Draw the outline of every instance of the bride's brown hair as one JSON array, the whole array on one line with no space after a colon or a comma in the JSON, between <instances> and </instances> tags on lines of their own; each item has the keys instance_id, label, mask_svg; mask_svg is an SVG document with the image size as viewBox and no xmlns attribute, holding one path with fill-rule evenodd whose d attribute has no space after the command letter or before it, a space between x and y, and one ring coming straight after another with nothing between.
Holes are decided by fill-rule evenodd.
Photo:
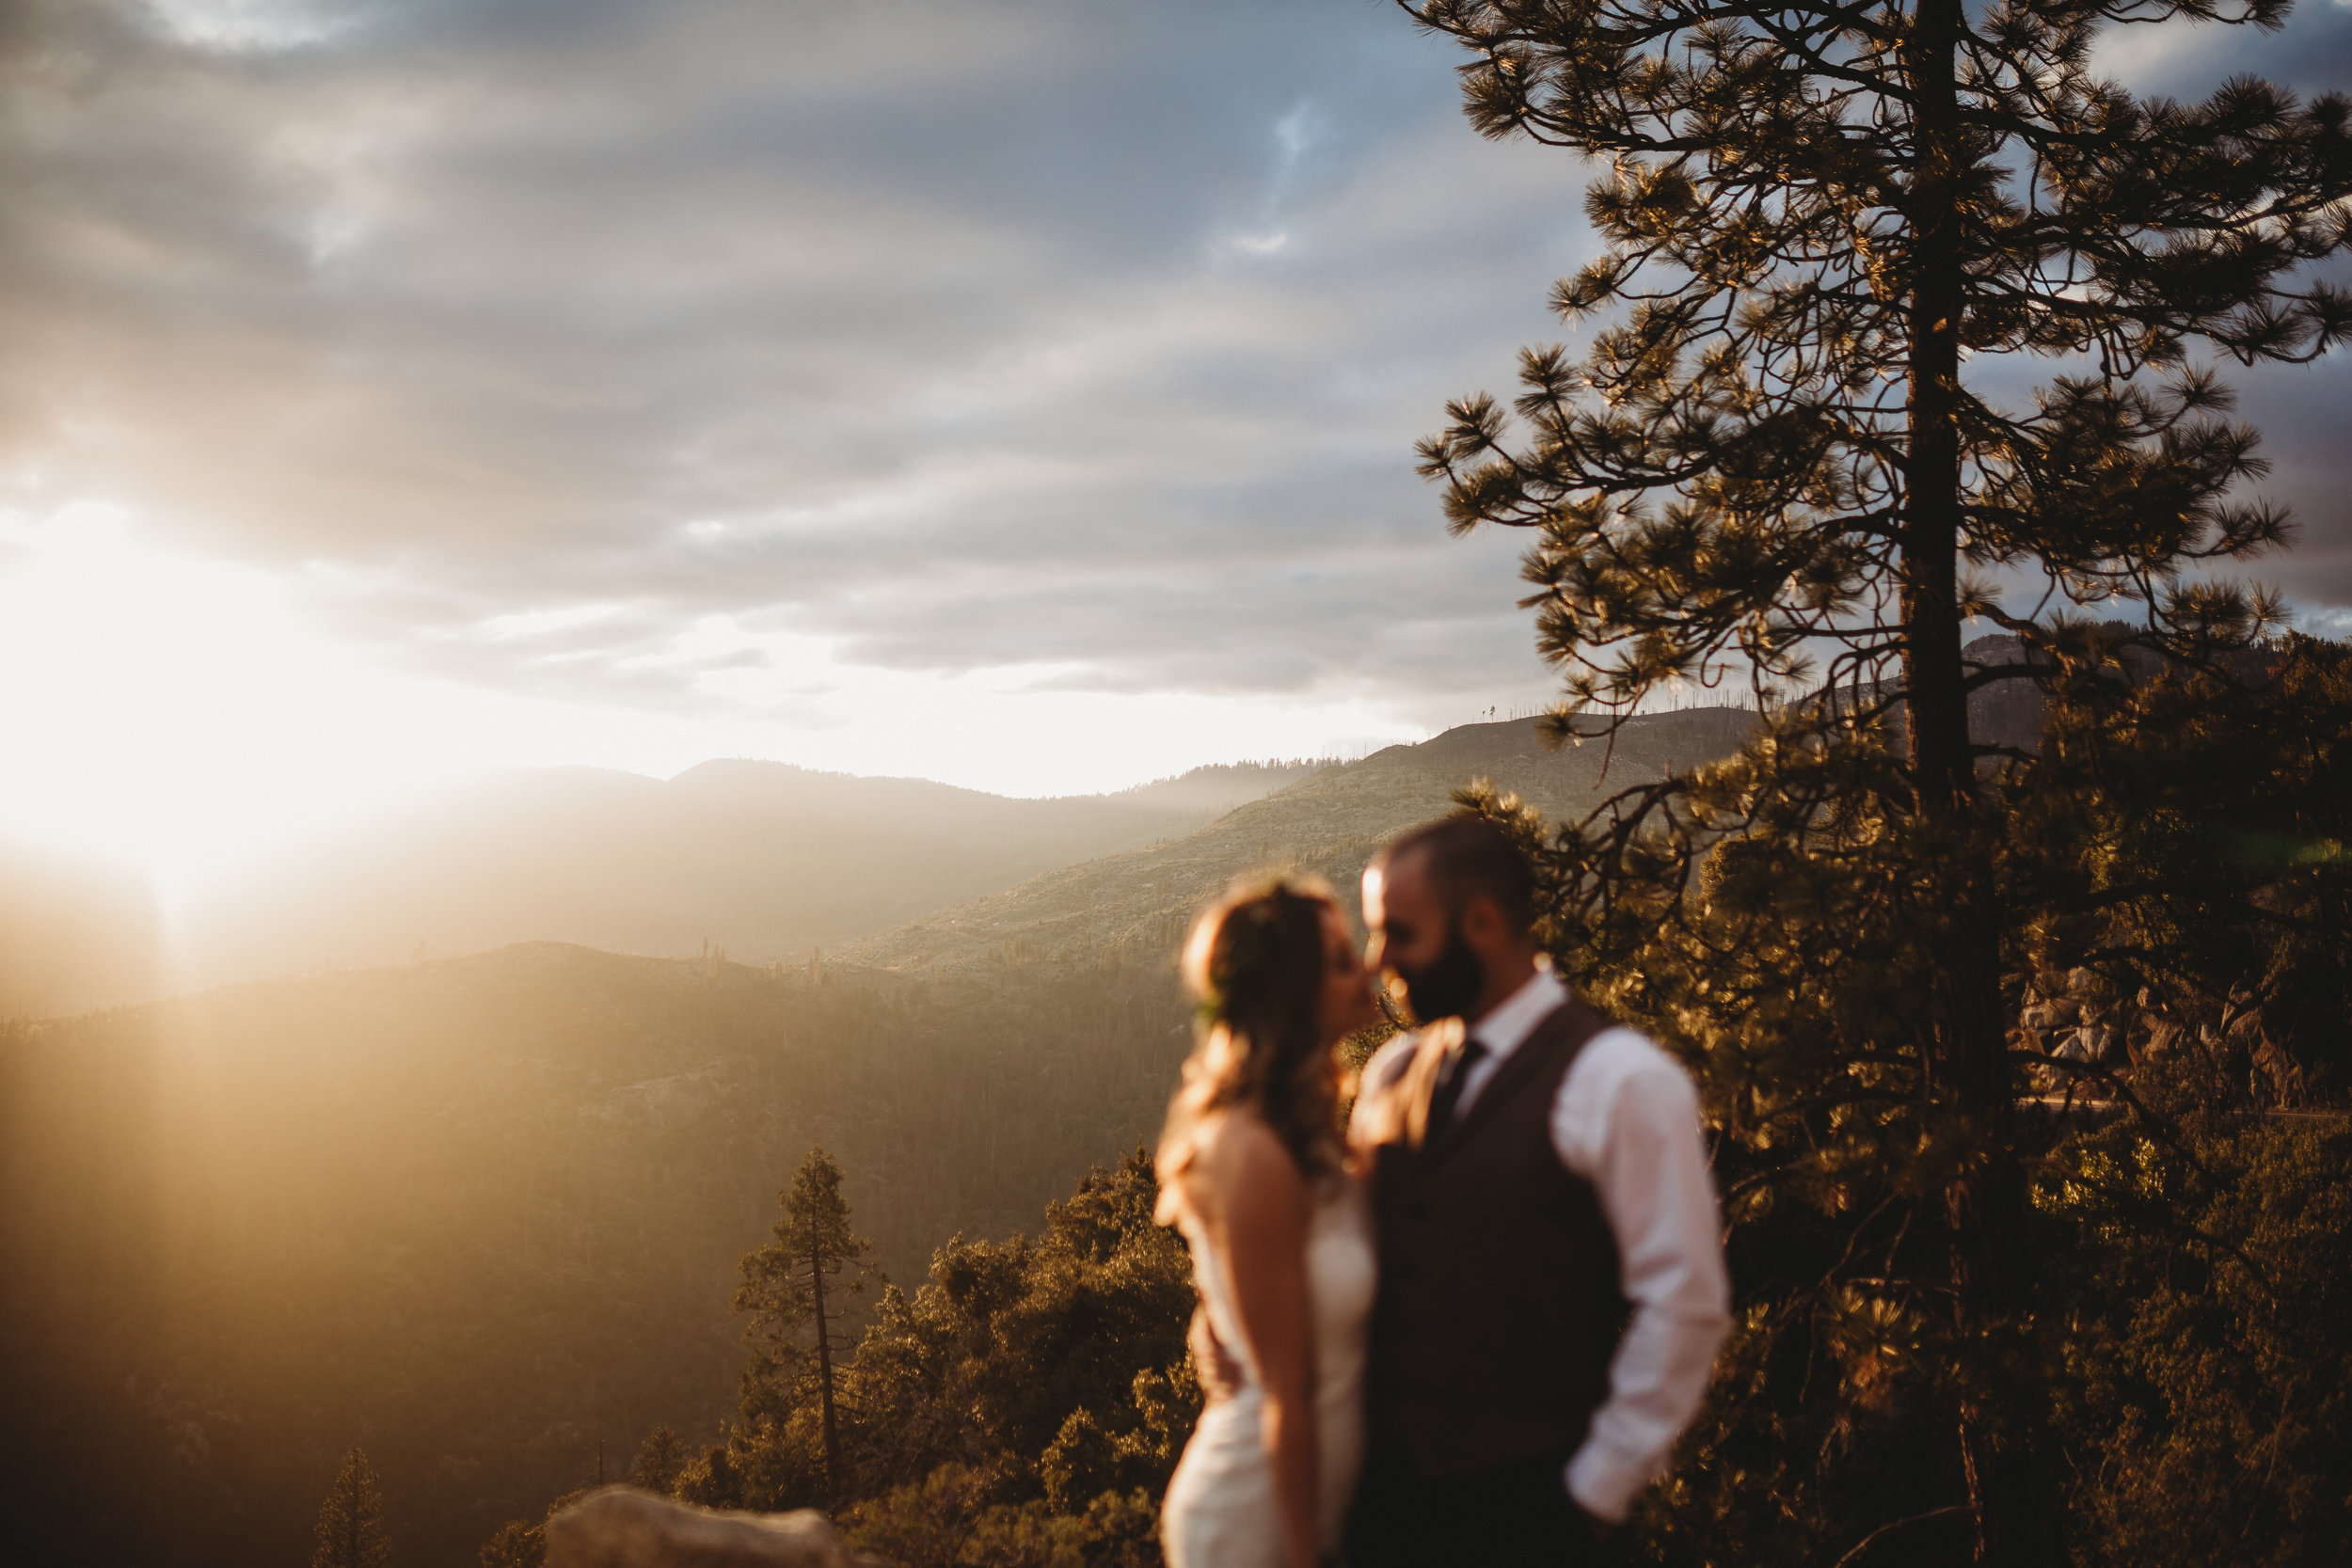
<instances>
[{"instance_id":1,"label":"bride's brown hair","mask_svg":"<svg viewBox=\"0 0 2352 1568\"><path fill-rule=\"evenodd\" d=\"M1199 1041L1183 1069L1183 1083L1171 1103L1161 1142L1164 1177L1184 1163L1184 1138L1201 1117L1233 1105L1253 1108L1309 1176L1337 1166L1338 1069L1321 1036L1320 1003L1328 965L1324 912L1337 908L1326 885L1312 879L1283 877L1239 885L1197 919L1185 946L1182 973L1199 1003Z\"/></svg>"}]
</instances>

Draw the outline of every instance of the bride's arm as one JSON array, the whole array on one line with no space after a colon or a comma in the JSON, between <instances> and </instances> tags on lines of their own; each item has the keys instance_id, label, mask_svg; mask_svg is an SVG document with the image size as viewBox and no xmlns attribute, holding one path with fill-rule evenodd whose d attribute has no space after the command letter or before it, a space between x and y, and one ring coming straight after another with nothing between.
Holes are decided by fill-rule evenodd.
<instances>
[{"instance_id":1,"label":"bride's arm","mask_svg":"<svg viewBox=\"0 0 2352 1568\"><path fill-rule=\"evenodd\" d=\"M1287 1562L1294 1568L1312 1568L1316 1561L1319 1481L1311 1305L1307 1283L1306 1239L1311 1204L1307 1184L1288 1151L1263 1124L1249 1117L1229 1117L1198 1164L1205 1219L1230 1263L1237 1312L1263 1386L1263 1440L1272 1466Z\"/></svg>"}]
</instances>

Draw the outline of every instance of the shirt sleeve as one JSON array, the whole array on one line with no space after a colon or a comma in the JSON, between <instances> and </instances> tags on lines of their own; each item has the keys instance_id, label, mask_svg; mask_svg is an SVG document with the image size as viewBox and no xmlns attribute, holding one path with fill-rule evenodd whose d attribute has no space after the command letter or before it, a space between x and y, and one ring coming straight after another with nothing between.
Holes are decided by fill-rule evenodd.
<instances>
[{"instance_id":1,"label":"shirt sleeve","mask_svg":"<svg viewBox=\"0 0 2352 1568\"><path fill-rule=\"evenodd\" d=\"M1621 1288L1631 1313L1611 1365L1609 1393L1564 1473L1568 1493L1589 1513L1611 1523L1623 1520L1635 1496L1661 1470L1675 1441L1703 1402L1716 1354L1729 1328L1729 1288L1721 1247L1717 1200L1703 1145L1697 1095L1682 1068L1657 1046L1629 1030L1613 1029L1590 1042L1564 1081L1553 1107L1551 1138L1565 1167L1593 1183L1621 1256Z\"/></svg>"}]
</instances>

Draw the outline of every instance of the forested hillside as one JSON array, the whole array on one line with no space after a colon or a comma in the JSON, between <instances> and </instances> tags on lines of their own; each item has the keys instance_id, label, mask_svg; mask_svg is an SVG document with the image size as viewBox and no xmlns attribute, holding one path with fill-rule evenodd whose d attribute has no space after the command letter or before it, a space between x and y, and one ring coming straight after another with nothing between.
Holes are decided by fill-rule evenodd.
<instances>
[{"instance_id":1,"label":"forested hillside","mask_svg":"<svg viewBox=\"0 0 2352 1568\"><path fill-rule=\"evenodd\" d=\"M741 1425L737 1262L770 1235L779 1190L818 1145L837 1159L852 1220L908 1298L850 1365L852 1526L867 1543L929 1562L977 1530L1022 1543L1006 1561L1053 1561L1063 1535L1149 1557L1150 1489L1172 1458L1188 1386L1175 1364L1166 1238L1134 1234L1150 1174L1134 1164L1070 1197L1087 1171L1149 1143L1190 1035L1171 960L1187 914L1241 870L1276 862L1317 868L1352 898L1355 873L1378 842L1480 777L1567 818L1612 788L1709 759L1750 732L1744 711L1700 710L1639 719L1604 746L1544 750L1528 724L1477 725L1315 774L1177 840L1054 871L811 962L637 958L553 943L214 990L189 999L0 1028L0 1499L28 1561L235 1565L303 1561L317 1499L356 1444L381 1473L396 1566L473 1562L484 1541L599 1475L618 1480L657 1426L675 1432L674 1484L706 1502L809 1500L804 1411L772 1431ZM2301 1238L2344 1232L2309 1196L2342 1144L2332 1123L2249 1132L2230 1085L2272 1081L2255 1105L2299 1103L2291 998L2176 1019L2081 972L2021 1014L2019 1040L2049 1053L2043 1085L2127 1059L2142 1093L2217 1097L2195 1156L2270 1208L2217 1218L2286 1281ZM2205 1407L2252 1421L2275 1389L2214 1393L2172 1362L2169 1328L2084 1319L2073 1422L2088 1462L2108 1451L2113 1405ZM2099 1252L2080 1298L2203 1311L2284 1365L2335 1365L2327 1276L2295 1285L2294 1308L2173 1301L2174 1260L2152 1243L2145 1257ZM2048 1225L2108 1236L2104 1189L2052 1187ZM2103 1507L2156 1482L2170 1449L2125 1449ZM1771 1216L1742 1211L1742 1278L1768 1278L1786 1241L1756 1252ZM1088 1333L1067 1343L1021 1325L1074 1312ZM2335 1429L2317 1416L2279 1440L2316 1453Z\"/></svg>"},{"instance_id":2,"label":"forested hillside","mask_svg":"<svg viewBox=\"0 0 2352 1568\"><path fill-rule=\"evenodd\" d=\"M844 957L881 967L942 968L1058 959L1111 952L1171 952L1189 915L1245 867L1281 863L1319 871L1353 904L1356 878L1375 848L1404 827L1449 811L1452 792L1473 779L1485 778L1554 817L1574 819L1594 808L1609 790L1659 777L1667 768L1688 768L1730 752L1748 732L1755 716L1737 707L1703 707L1634 719L1608 744L1598 740L1554 749L1545 743L1532 720L1461 726L1421 745L1391 747L1234 810L1205 829L1170 842L1070 866L853 944Z\"/></svg>"},{"instance_id":3,"label":"forested hillside","mask_svg":"<svg viewBox=\"0 0 2352 1568\"><path fill-rule=\"evenodd\" d=\"M362 1441L383 1475L400 1562L462 1562L499 1518L532 1513L660 1422L708 1433L731 1401L739 1354L729 1307L735 1261L771 1223L775 1193L813 1142L838 1151L858 1215L896 1277L919 1277L931 1248L960 1229L999 1234L1034 1224L1048 1198L1149 1132L1184 1043L1168 990L1105 969L1060 968L1047 984L759 970L534 945L456 960L217 992L195 1000L12 1030L0 1044L0 1180L11 1196L0 1223L9 1370L0 1402L41 1418L9 1423L8 1481L67 1507L36 1511L89 1534L59 1556L229 1563L300 1560L315 1496L346 1446ZM126 1488L156 1509L112 1507Z\"/></svg>"},{"instance_id":4,"label":"forested hillside","mask_svg":"<svg viewBox=\"0 0 2352 1568\"><path fill-rule=\"evenodd\" d=\"M75 1530L77 1554L221 1564L299 1560L310 1509L346 1448L360 1441L381 1473L400 1563L465 1561L492 1527L595 1475L601 1442L609 1474L654 1423L707 1439L732 1407L740 1355L729 1306L736 1261L772 1223L775 1193L812 1144L829 1147L848 1175L848 1197L892 1278L912 1285L948 1239L1034 1229L1048 1202L1154 1132L1189 1033L1172 958L1189 911L1245 868L1275 861L1315 866L1345 889L1381 837L1444 808L1451 788L1484 775L1563 813L1592 798L1601 747L1545 751L1525 723L1473 726L1317 774L1176 841L1057 872L871 942L850 960L765 964L631 958L554 943L262 985L11 1029L0 1043L0 1237L9 1403L42 1413L0 1468ZM1621 736L1609 777L1627 781L1729 745L1748 718L1720 709L1645 719ZM107 1506L128 1485L163 1507L128 1513Z\"/></svg>"}]
</instances>

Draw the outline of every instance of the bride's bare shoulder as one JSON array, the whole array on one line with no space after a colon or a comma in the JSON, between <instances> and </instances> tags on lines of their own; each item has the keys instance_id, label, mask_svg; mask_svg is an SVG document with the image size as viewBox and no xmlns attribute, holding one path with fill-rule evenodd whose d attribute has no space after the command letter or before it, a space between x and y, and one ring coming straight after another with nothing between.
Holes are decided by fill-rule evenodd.
<instances>
[{"instance_id":1,"label":"bride's bare shoulder","mask_svg":"<svg viewBox=\"0 0 2352 1568\"><path fill-rule=\"evenodd\" d=\"M1235 1195L1287 1192L1302 1181L1295 1160L1265 1121L1251 1109L1232 1106L1203 1117L1193 1131L1184 1175L1187 1186L1207 1193Z\"/></svg>"}]
</instances>

